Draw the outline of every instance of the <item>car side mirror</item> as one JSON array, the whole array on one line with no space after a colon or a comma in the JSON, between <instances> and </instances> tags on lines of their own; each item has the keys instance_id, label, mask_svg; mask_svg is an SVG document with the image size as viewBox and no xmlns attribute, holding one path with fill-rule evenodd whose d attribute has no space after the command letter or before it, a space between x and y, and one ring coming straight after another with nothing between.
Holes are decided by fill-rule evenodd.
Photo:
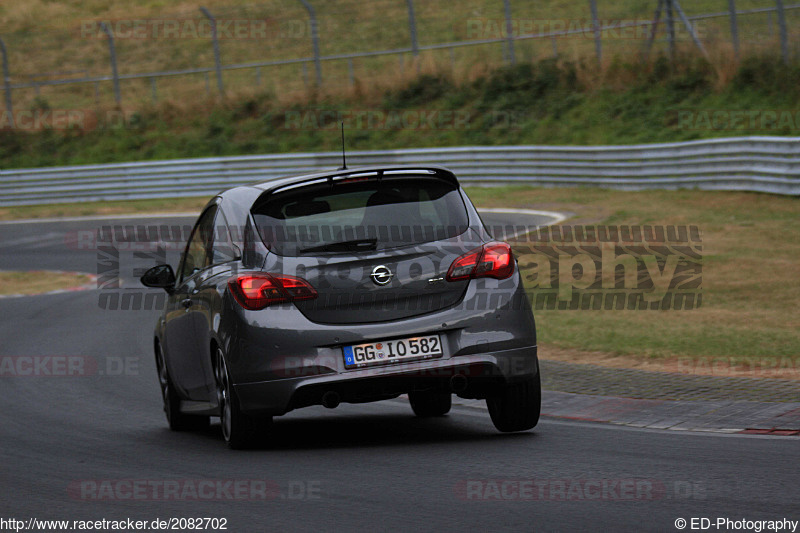
<instances>
[{"instance_id":1,"label":"car side mirror","mask_svg":"<svg viewBox=\"0 0 800 533\"><path fill-rule=\"evenodd\" d=\"M176 279L171 266L164 264L153 267L148 270L141 276L140 280L143 285L147 287L157 288L161 288L165 290L169 293L172 293Z\"/></svg>"}]
</instances>

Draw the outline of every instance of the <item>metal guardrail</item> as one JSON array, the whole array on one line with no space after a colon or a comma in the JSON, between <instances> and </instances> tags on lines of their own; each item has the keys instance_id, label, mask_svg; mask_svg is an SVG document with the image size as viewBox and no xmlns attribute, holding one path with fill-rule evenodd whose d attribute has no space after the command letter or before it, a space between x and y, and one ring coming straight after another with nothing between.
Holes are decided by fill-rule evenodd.
<instances>
[{"instance_id":1,"label":"metal guardrail","mask_svg":"<svg viewBox=\"0 0 800 533\"><path fill-rule=\"evenodd\" d=\"M362 151L347 153L350 167L377 164L442 165L452 169L463 182L510 182L552 186L595 186L628 190L685 188L750 191L800 196L800 137L742 137L673 143L624 146L524 146L468 147ZM336 169L341 163L340 152L325 152L190 159L28 169L0 170L0 207L52 203L180 197L210 195L229 187L289 175Z\"/></svg>"}]
</instances>

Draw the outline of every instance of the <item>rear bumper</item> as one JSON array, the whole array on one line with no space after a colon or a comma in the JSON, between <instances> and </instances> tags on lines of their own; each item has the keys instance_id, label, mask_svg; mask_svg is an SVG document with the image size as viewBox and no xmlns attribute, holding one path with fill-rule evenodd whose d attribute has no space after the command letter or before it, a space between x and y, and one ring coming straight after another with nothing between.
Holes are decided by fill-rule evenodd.
<instances>
[{"instance_id":1,"label":"rear bumper","mask_svg":"<svg viewBox=\"0 0 800 533\"><path fill-rule=\"evenodd\" d=\"M537 375L539 370L536 345L521 348L457 356L449 358L410 362L399 365L366 368L339 373L329 373L239 384L235 386L242 411L254 414L277 416L297 408L321 404L323 395L329 392L335 392L342 402L359 403L391 398L411 391L428 389L449 390L452 376L459 375L466 377L466 388L458 392L460 396L470 398L484 398L500 385Z\"/></svg>"}]
</instances>

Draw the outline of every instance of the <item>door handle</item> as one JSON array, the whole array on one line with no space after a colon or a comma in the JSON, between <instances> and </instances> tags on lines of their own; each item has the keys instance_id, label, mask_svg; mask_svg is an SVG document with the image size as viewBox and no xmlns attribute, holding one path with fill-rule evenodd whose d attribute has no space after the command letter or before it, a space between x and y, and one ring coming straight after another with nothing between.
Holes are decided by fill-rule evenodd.
<instances>
[{"instance_id":1,"label":"door handle","mask_svg":"<svg viewBox=\"0 0 800 533\"><path fill-rule=\"evenodd\" d=\"M182 306L188 310L191 306L192 304L192 300L189 298L187 298L183 300L181 302Z\"/></svg>"}]
</instances>

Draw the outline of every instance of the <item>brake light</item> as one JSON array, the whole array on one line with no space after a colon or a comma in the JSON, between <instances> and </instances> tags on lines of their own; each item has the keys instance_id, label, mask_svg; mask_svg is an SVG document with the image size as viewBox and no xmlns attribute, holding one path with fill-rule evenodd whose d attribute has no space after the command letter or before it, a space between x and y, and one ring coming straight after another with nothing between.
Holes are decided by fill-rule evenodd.
<instances>
[{"instance_id":1,"label":"brake light","mask_svg":"<svg viewBox=\"0 0 800 533\"><path fill-rule=\"evenodd\" d=\"M304 279L286 275L276 275L265 273L255 273L238 276L229 280L228 285L231 292L238 303L244 308L250 310L259 310L274 304L313 299L317 297L317 291Z\"/></svg>"},{"instance_id":2,"label":"brake light","mask_svg":"<svg viewBox=\"0 0 800 533\"><path fill-rule=\"evenodd\" d=\"M499 279L506 279L514 273L514 263L513 254L509 245L505 243L496 242L484 245L461 256L454 261L449 269L446 278L449 282L484 277Z\"/></svg>"},{"instance_id":3,"label":"brake light","mask_svg":"<svg viewBox=\"0 0 800 533\"><path fill-rule=\"evenodd\" d=\"M449 281L458 281L471 278L477 264L484 249L481 247L461 256L453 262L447 273L446 279Z\"/></svg>"}]
</instances>

